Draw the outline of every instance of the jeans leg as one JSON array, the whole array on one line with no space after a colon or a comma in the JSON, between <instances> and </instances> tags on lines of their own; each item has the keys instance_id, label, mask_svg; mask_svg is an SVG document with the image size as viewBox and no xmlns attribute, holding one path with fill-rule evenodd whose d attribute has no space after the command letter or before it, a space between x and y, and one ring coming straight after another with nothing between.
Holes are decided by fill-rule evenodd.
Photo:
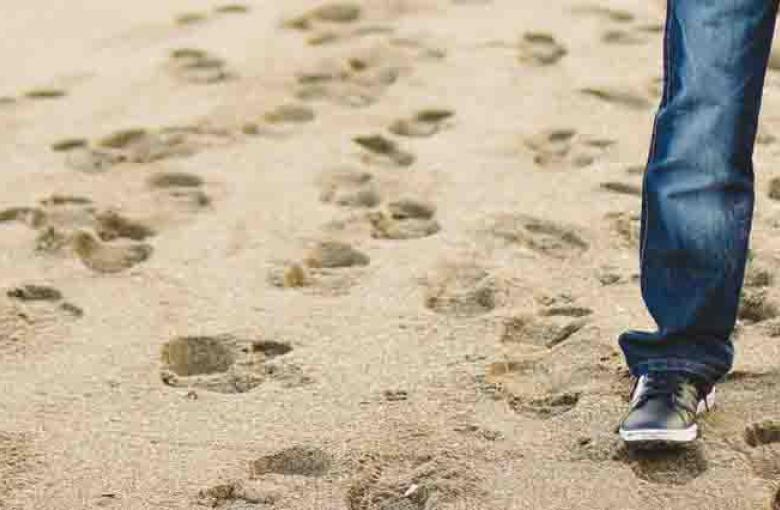
<instances>
[{"instance_id":1,"label":"jeans leg","mask_svg":"<svg viewBox=\"0 0 780 510\"><path fill-rule=\"evenodd\" d=\"M641 295L658 328L654 333L630 330L621 333L619 342L633 375L640 375L649 371L684 371L715 381L727 373L733 364L733 348L730 337L734 327L745 267L754 203L752 156L765 74L777 12L777 0L668 0L664 47L664 91L656 116L643 183L640 236Z\"/></svg>"}]
</instances>

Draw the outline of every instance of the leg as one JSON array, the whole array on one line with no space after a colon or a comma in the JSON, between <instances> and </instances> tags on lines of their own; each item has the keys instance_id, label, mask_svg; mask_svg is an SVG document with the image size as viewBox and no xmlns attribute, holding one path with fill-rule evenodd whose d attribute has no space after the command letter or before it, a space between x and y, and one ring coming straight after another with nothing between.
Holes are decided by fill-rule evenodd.
<instances>
[{"instance_id":1,"label":"leg","mask_svg":"<svg viewBox=\"0 0 780 510\"><path fill-rule=\"evenodd\" d=\"M715 382L732 367L733 351L731 340L744 273L754 203L752 155L766 67L777 11L777 0L668 0L664 48L664 91L656 116L643 185L640 252L641 286L643 299L658 328L656 332L626 331L618 339L633 375L639 376L650 371L683 371Z\"/></svg>"}]
</instances>

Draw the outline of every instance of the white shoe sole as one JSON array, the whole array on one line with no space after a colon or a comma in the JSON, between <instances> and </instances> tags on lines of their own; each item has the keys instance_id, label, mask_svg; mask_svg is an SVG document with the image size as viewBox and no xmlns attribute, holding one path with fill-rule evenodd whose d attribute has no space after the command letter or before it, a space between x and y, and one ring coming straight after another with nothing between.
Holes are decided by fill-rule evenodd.
<instances>
[{"instance_id":1,"label":"white shoe sole","mask_svg":"<svg viewBox=\"0 0 780 510\"><path fill-rule=\"evenodd\" d=\"M641 429L628 431L621 429L619 431L620 437L627 443L673 443L677 444L693 442L698 436L698 428L695 423L685 429ZM697 405L697 415L700 415L712 409L715 403L714 389Z\"/></svg>"}]
</instances>

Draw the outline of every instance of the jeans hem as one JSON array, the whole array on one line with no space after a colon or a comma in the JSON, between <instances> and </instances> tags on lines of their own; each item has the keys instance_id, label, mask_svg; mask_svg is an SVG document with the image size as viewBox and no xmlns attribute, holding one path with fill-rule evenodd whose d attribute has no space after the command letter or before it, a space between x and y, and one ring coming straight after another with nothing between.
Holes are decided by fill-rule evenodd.
<instances>
[{"instance_id":1,"label":"jeans hem","mask_svg":"<svg viewBox=\"0 0 780 510\"><path fill-rule=\"evenodd\" d=\"M631 374L638 377L649 372L684 372L701 378L710 383L715 383L725 377L729 370L727 367L721 367L685 359L675 358L658 358L637 363L631 367Z\"/></svg>"}]
</instances>

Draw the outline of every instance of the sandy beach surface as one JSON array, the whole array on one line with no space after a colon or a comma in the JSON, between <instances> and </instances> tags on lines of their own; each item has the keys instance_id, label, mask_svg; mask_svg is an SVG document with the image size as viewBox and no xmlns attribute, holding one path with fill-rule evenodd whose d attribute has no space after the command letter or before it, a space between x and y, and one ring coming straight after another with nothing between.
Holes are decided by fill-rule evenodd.
<instances>
[{"instance_id":1,"label":"sandy beach surface","mask_svg":"<svg viewBox=\"0 0 780 510\"><path fill-rule=\"evenodd\" d=\"M4 0L0 10L1 60L0 87L0 509L195 509L385 510L612 509L771 509L780 469L780 371L780 297L775 279L780 262L780 142L780 58L769 72L755 160L757 205L745 293L736 335L738 354L735 370L719 388L719 408L702 422L702 438L693 447L673 452L627 452L614 434L631 384L615 340L623 329L653 327L639 296L637 240L642 173L660 89L664 5L636 0L391 0L341 1L95 0Z\"/></svg>"}]
</instances>

